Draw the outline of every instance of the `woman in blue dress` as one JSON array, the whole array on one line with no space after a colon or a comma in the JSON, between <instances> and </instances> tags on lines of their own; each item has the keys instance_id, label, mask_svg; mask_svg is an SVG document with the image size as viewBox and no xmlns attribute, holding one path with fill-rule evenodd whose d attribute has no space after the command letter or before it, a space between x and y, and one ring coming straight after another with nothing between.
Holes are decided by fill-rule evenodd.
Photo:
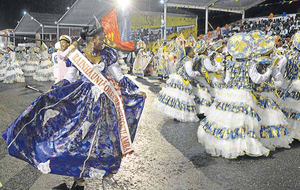
<instances>
[{"instance_id":1,"label":"woman in blue dress","mask_svg":"<svg viewBox=\"0 0 300 190\"><path fill-rule=\"evenodd\" d=\"M119 135L119 125L117 113L114 103L108 97L105 93L98 88L84 76L76 81L69 81L68 78L75 78L69 75L75 74L74 69L68 69L73 72L68 73L64 79L53 86L52 90L40 96L30 105L26 109L8 128L2 135L8 146L8 151L10 155L25 161L37 168L42 172L76 177L81 179L84 177L103 177L103 188L105 189L108 184L115 188L121 188L114 180L112 176L118 172L121 163L122 153ZM104 32L102 27L96 26L87 32L88 42L87 47L83 49L83 53L88 60L94 65L94 70L100 73L112 84L121 91L125 114L132 142L136 133L138 123L144 106L146 95L142 92L138 92L138 87L129 79L123 75L117 63L117 53L112 49L107 47L103 48L105 37ZM83 189L83 184L75 182L72 189ZM72 67L69 61L67 59L66 64Z\"/></svg>"}]
</instances>

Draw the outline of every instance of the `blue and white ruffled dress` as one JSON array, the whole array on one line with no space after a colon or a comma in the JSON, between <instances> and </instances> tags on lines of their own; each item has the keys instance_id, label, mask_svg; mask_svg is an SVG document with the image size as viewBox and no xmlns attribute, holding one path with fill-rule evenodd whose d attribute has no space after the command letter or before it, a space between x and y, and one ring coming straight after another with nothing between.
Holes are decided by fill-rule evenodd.
<instances>
[{"instance_id":1,"label":"blue and white ruffled dress","mask_svg":"<svg viewBox=\"0 0 300 190\"><path fill-rule=\"evenodd\" d=\"M227 70L230 71L230 78L224 87L219 92L216 96L214 101L207 114L205 119L201 121L198 130L198 140L205 148L207 152L213 156L220 156L232 159L242 155L257 156L267 156L270 150L261 142L263 136L269 136L281 142L282 147L287 147L290 142L285 140L281 141L284 138L289 138L287 129L285 127L281 128L262 128L260 123L261 117L258 112L258 103L255 96L254 96L249 74L250 63L245 60L238 61L234 60L227 64ZM261 106L265 106L265 108L271 108L273 104L261 104Z\"/></svg>"},{"instance_id":2,"label":"blue and white ruffled dress","mask_svg":"<svg viewBox=\"0 0 300 190\"><path fill-rule=\"evenodd\" d=\"M39 64L37 66L36 71L33 75L33 79L39 81L54 81L54 71L53 73L54 68L54 64L51 62L47 51L43 51L41 55L41 60Z\"/></svg>"},{"instance_id":3,"label":"blue and white ruffled dress","mask_svg":"<svg viewBox=\"0 0 300 190\"><path fill-rule=\"evenodd\" d=\"M274 72L266 67L272 64L273 60L269 57L257 57L251 66L254 72L250 75L256 75L257 79L253 85L254 95L256 99L257 107L257 111L261 119L259 123L261 127L261 141L264 146L273 151L277 147L290 148L289 144L293 141L292 137L289 135L288 124L287 119L281 109L279 105L277 100L276 93L277 89L272 79ZM282 131L283 134L287 132L287 134L283 135L279 135L278 131Z\"/></svg>"},{"instance_id":4,"label":"blue and white ruffled dress","mask_svg":"<svg viewBox=\"0 0 300 190\"><path fill-rule=\"evenodd\" d=\"M198 68L195 69L200 72L202 76L197 77L191 81L191 83L195 97L196 108L197 114L205 114L208 110L211 105L213 100L211 95L210 94L210 88L208 79L205 78L205 73L206 71L203 64L203 61L205 57L204 55L199 55L201 56L197 56L194 58L194 62L198 62Z\"/></svg>"},{"instance_id":5,"label":"blue and white ruffled dress","mask_svg":"<svg viewBox=\"0 0 300 190\"><path fill-rule=\"evenodd\" d=\"M293 55L289 58L286 70L285 77L286 75L286 80L289 81L289 85L286 91L283 91L280 95L282 99L281 103L281 107L288 120L290 132L292 137L296 139L300 140L300 53L298 50L294 50Z\"/></svg>"},{"instance_id":6,"label":"blue and white ruffled dress","mask_svg":"<svg viewBox=\"0 0 300 190\"><path fill-rule=\"evenodd\" d=\"M6 66L5 74L3 78L3 83L12 83L17 82L24 83L25 81L25 79L23 71L22 71L17 59L16 58L16 54L15 52L11 52L6 56L8 56L6 60L7 68Z\"/></svg>"},{"instance_id":7,"label":"blue and white ruffled dress","mask_svg":"<svg viewBox=\"0 0 300 190\"><path fill-rule=\"evenodd\" d=\"M117 114L114 104L108 97L83 76L82 78L71 83L65 79L54 85L52 90L40 96L30 105L26 109L8 128L2 135L8 146L8 150L10 155L25 161L37 168L44 173L48 173L71 176L84 177L101 177L105 174L115 174L120 167L122 155L120 146L119 129ZM124 76L118 83L121 89L125 112L132 141L134 139L145 101L143 97L135 93L138 88L131 80ZM109 77L109 67L117 61L116 53L111 48L107 48L102 51L102 59L105 65L102 71L102 75L107 78Z\"/></svg>"},{"instance_id":8,"label":"blue and white ruffled dress","mask_svg":"<svg viewBox=\"0 0 300 190\"><path fill-rule=\"evenodd\" d=\"M192 86L190 83L192 77L196 77L198 72L198 77L200 74L199 72L192 71L192 58L185 57L182 61L178 63L174 73L170 75L170 77L166 83L166 88L162 89L159 94L157 99L155 101L156 108L165 114L180 121L185 122L196 122L200 119L197 118L195 99Z\"/></svg>"}]
</instances>

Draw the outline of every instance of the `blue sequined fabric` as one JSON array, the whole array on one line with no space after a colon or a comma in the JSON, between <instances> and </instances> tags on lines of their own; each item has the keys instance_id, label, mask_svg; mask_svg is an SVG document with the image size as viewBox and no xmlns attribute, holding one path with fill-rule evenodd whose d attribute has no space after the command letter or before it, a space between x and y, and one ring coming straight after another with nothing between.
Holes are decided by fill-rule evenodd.
<instances>
[{"instance_id":1,"label":"blue sequined fabric","mask_svg":"<svg viewBox=\"0 0 300 190\"><path fill-rule=\"evenodd\" d=\"M94 85L83 77L73 83L64 80L54 85L51 91L41 95L14 121L2 135L8 146L8 150L10 155L25 161L36 167L42 163L50 162L49 166L51 170L50 173L55 174L71 176L92 177L91 173L95 171L104 170L106 174L111 173L115 174L120 167L122 155L120 145L118 121L116 109L112 101L103 93L99 93ZM125 113L131 137L134 140L139 120L141 116L145 101L143 96L133 93L139 88L129 79L125 76L119 83L125 108ZM107 66L113 63L114 57L109 55L111 50L107 50L102 54L102 58L106 61L106 68L102 73L106 78Z\"/></svg>"}]
</instances>

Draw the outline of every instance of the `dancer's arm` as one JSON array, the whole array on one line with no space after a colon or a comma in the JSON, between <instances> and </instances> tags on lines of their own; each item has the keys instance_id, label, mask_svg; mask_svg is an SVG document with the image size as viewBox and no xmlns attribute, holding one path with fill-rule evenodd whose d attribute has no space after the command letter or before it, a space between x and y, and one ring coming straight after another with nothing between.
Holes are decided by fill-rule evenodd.
<instances>
[{"instance_id":1,"label":"dancer's arm","mask_svg":"<svg viewBox=\"0 0 300 190\"><path fill-rule=\"evenodd\" d=\"M204 59L204 65L207 70L207 71L212 72L216 72L220 70L221 70L221 65L219 64L216 65L218 66L213 66L210 59L208 57Z\"/></svg>"},{"instance_id":2,"label":"dancer's arm","mask_svg":"<svg viewBox=\"0 0 300 190\"><path fill-rule=\"evenodd\" d=\"M254 61L252 62L251 63L249 71L249 75L252 81L255 83L259 84L264 82L269 78L272 73L272 69L274 68L268 68L266 72L267 73L262 74L258 73L256 66L256 62Z\"/></svg>"},{"instance_id":3,"label":"dancer's arm","mask_svg":"<svg viewBox=\"0 0 300 190\"><path fill-rule=\"evenodd\" d=\"M64 51L57 51L57 54L58 58L64 60L70 53L70 52L74 50L78 44L78 43L79 42L75 41Z\"/></svg>"},{"instance_id":4,"label":"dancer's arm","mask_svg":"<svg viewBox=\"0 0 300 190\"><path fill-rule=\"evenodd\" d=\"M287 58L285 56L281 56L280 59L279 63L278 61L278 66L277 67L280 73L283 75L285 72L287 62Z\"/></svg>"},{"instance_id":5,"label":"dancer's arm","mask_svg":"<svg viewBox=\"0 0 300 190\"><path fill-rule=\"evenodd\" d=\"M184 64L186 65L184 66L187 73L191 78L195 78L196 76L200 76L200 72L198 71L193 71L193 65L192 61L188 61Z\"/></svg>"}]
</instances>

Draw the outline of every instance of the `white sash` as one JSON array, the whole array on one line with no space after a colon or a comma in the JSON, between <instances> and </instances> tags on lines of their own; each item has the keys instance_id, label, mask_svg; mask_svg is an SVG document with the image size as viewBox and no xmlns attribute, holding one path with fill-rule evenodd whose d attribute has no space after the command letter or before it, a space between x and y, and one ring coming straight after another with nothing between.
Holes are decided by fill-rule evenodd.
<instances>
[{"instance_id":1,"label":"white sash","mask_svg":"<svg viewBox=\"0 0 300 190\"><path fill-rule=\"evenodd\" d=\"M123 103L121 97L120 97L115 89L107 79L102 75L93 70L93 66L90 62L80 51L76 50L75 51L71 53L68 57L71 62L76 66L78 70L82 72L83 75L97 87L102 90L114 104L117 112L118 117L119 129L119 134L122 153L124 155L133 151L132 147L132 143L125 114Z\"/></svg>"}]
</instances>

